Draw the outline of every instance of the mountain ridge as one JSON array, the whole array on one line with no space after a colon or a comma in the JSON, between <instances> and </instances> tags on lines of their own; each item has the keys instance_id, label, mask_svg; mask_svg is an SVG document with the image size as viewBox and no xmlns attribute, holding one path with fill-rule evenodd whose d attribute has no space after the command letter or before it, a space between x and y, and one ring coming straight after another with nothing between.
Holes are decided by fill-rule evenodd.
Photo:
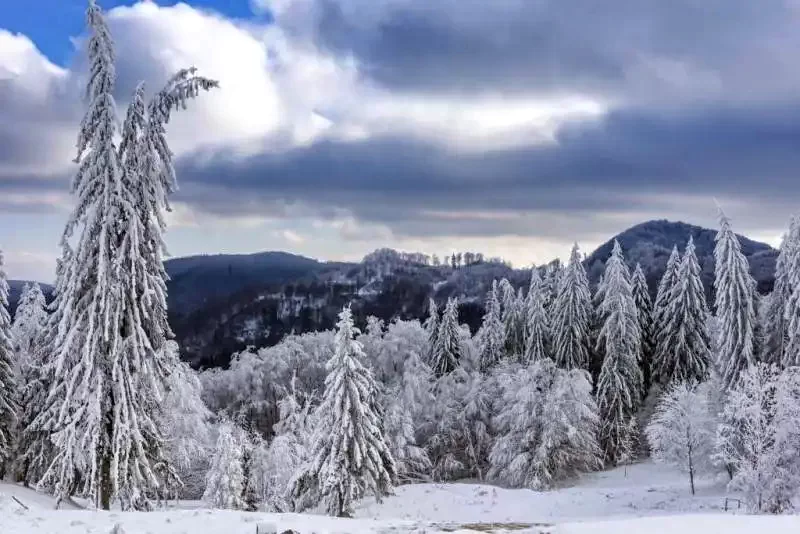
<instances>
[{"instance_id":1,"label":"mountain ridge","mask_svg":"<svg viewBox=\"0 0 800 534\"><path fill-rule=\"evenodd\" d=\"M527 287L531 268L515 268L496 260L476 262L461 266L424 264L422 255L400 253L390 249L379 249L358 262L328 262L280 251L269 251L247 254L214 254L189 256L167 260L170 320L185 358L197 366L226 366L232 355L249 345L271 345L290 333L331 328L342 306L350 302L361 325L369 314L387 321L398 319L423 319L427 314L428 299L433 298L441 304L450 296L460 297L460 320L474 330L480 325L484 296L494 279L507 278L516 287ZM681 252L690 236L694 239L703 282L710 305L713 301L714 244L715 230L685 223L658 219L637 224L612 237L585 256L584 264L591 284L597 284L615 239L619 241L629 265L642 264L650 290L654 293L674 244ZM740 243L762 295L771 291L778 251L768 245L740 235ZM16 298L24 282L14 281Z\"/></svg>"}]
</instances>

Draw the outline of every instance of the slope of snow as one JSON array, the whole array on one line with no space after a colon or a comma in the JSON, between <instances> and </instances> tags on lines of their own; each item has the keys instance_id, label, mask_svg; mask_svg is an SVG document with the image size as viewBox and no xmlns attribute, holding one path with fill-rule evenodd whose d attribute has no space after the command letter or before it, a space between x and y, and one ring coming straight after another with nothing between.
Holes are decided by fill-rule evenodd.
<instances>
[{"instance_id":1,"label":"slope of snow","mask_svg":"<svg viewBox=\"0 0 800 534\"><path fill-rule=\"evenodd\" d=\"M255 534L257 528L264 534L292 529L300 533L332 534L452 532L521 532L543 534L618 534L622 532L657 534L704 534L718 532L729 534L751 534L758 531L779 534L800 533L800 516L762 517L742 515L734 511L723 512L725 479L700 480L697 496L691 497L685 475L649 462L585 476L572 486L549 492L504 489L480 484L424 484L399 487L395 495L378 504L372 499L365 500L357 507L355 519L337 519L307 514L273 514L193 509L198 503L181 503L182 509L145 513L112 511L102 512L77 509L71 503L55 511L52 498L18 486L0 483L0 534L107 534L119 522L125 534ZM25 510L10 497L15 496L30 509Z\"/></svg>"},{"instance_id":2,"label":"slope of snow","mask_svg":"<svg viewBox=\"0 0 800 534\"><path fill-rule=\"evenodd\" d=\"M726 496L736 498L725 491L726 479L703 479L697 482L697 495L691 496L687 476L669 467L646 462L585 476L573 486L549 492L499 488L495 486L475 484L424 484L404 486L396 489L396 495L379 504L366 499L356 511L357 517L389 518L468 523L499 522L519 522L523 523L581 521L599 518L683 514L693 512L723 512ZM736 501L728 504L736 509Z\"/></svg>"}]
</instances>

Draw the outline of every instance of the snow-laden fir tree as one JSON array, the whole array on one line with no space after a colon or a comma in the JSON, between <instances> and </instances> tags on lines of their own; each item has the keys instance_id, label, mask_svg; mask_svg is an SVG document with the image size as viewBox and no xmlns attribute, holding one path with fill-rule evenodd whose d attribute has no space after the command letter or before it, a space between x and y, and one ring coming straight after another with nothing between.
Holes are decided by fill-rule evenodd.
<instances>
[{"instance_id":1,"label":"snow-laden fir tree","mask_svg":"<svg viewBox=\"0 0 800 534\"><path fill-rule=\"evenodd\" d=\"M651 370L655 348L655 339L652 304L645 275L639 263L638 262L631 279L631 283L633 298L636 306L641 336L641 343L640 366L642 370L643 384L643 392L646 396L650 388L651 378Z\"/></svg>"},{"instance_id":2,"label":"snow-laden fir tree","mask_svg":"<svg viewBox=\"0 0 800 534\"><path fill-rule=\"evenodd\" d=\"M147 506L146 496L160 486L157 471L166 472L162 436L158 423L165 378L173 363L161 349L167 333L165 304L164 285L165 276L154 241L149 217L159 217L152 210L163 204L148 197L154 185L153 176L167 169L164 160L148 168L146 161L155 153L141 140L151 136L146 117L142 85L136 89L125 119L119 149L116 145L117 117L113 95L115 79L113 43L101 11L92 0L86 14L91 34L88 44L90 71L87 93L89 108L81 125L77 146L78 170L71 187L78 200L62 237L62 256L57 273L54 307L46 346L50 387L47 408L30 426L52 434L55 454L43 477L42 486L52 486L59 499L77 492L94 499L97 506L107 509L113 499L119 499L123 508ZM193 94L184 87L172 95L174 103L183 102L198 91L199 85L193 85ZM165 143L161 148L171 158Z\"/></svg>"},{"instance_id":3,"label":"snow-laden fir tree","mask_svg":"<svg viewBox=\"0 0 800 534\"><path fill-rule=\"evenodd\" d=\"M790 508L792 501L800 488L800 464L798 456L797 444L800 439L800 376L795 369L789 369L781 373L775 365L759 363L746 369L733 389L729 390L717 435L717 460L725 465L730 466L733 474L729 487L743 493L749 509L756 512L781 513Z\"/></svg>"},{"instance_id":4,"label":"snow-laden fir tree","mask_svg":"<svg viewBox=\"0 0 800 534\"><path fill-rule=\"evenodd\" d=\"M428 352L426 353L427 361L432 363L433 354L439 327L439 310L433 298L430 298L428 308L428 317L423 325L428 336Z\"/></svg>"},{"instance_id":5,"label":"snow-laden fir tree","mask_svg":"<svg viewBox=\"0 0 800 534\"><path fill-rule=\"evenodd\" d=\"M211 508L241 510L246 509L246 504L243 497L245 488L245 479L243 469L243 445L232 424L225 422L219 426L217 440L211 466L206 476L206 487L203 497L203 502Z\"/></svg>"},{"instance_id":6,"label":"snow-laden fir tree","mask_svg":"<svg viewBox=\"0 0 800 534\"><path fill-rule=\"evenodd\" d=\"M785 267L787 280L783 289L788 295L783 312L784 316L784 325L786 329L786 345L781 364L785 367L800 365L800 222L793 221L788 238L788 242Z\"/></svg>"},{"instance_id":7,"label":"snow-laden fir tree","mask_svg":"<svg viewBox=\"0 0 800 534\"><path fill-rule=\"evenodd\" d=\"M604 461L608 466L629 461L633 455L637 432L636 413L641 401L642 389L642 376L639 362L641 347L641 331L639 327L638 314L631 287L629 274L619 243L615 240L611 256L606 263L604 278L605 287L604 298L597 309L604 322L598 335L597 350L605 355L597 384L597 398L601 416L600 442L604 452Z\"/></svg>"},{"instance_id":8,"label":"snow-laden fir tree","mask_svg":"<svg viewBox=\"0 0 800 534\"><path fill-rule=\"evenodd\" d=\"M787 349L789 338L789 321L787 315L787 307L792 296L791 272L792 268L798 266L795 262L800 241L800 226L796 218L792 217L788 231L783 237L776 262L774 287L772 292L766 300L766 308L764 312L763 330L764 336L763 360L781 366L789 364L787 357Z\"/></svg>"},{"instance_id":9,"label":"snow-laden fir tree","mask_svg":"<svg viewBox=\"0 0 800 534\"><path fill-rule=\"evenodd\" d=\"M563 271L563 267L560 260L556 259L547 265L542 277L543 303L545 309L550 315L552 306L558 292L558 288L561 274Z\"/></svg>"},{"instance_id":10,"label":"snow-laden fir tree","mask_svg":"<svg viewBox=\"0 0 800 534\"><path fill-rule=\"evenodd\" d=\"M665 307L657 323L660 328L657 332L657 350L654 373L664 385L674 381L703 381L707 376L710 363L709 335L707 329L708 312L693 240L690 236L674 283L664 302Z\"/></svg>"},{"instance_id":11,"label":"snow-laden fir tree","mask_svg":"<svg viewBox=\"0 0 800 534\"><path fill-rule=\"evenodd\" d=\"M8 306L8 299L9 289L4 268L3 254L0 250L0 479L5 472L11 459L13 448L13 441L12 432L16 426L17 402L17 387L14 370L14 353L11 332L11 324Z\"/></svg>"},{"instance_id":12,"label":"snow-laden fir tree","mask_svg":"<svg viewBox=\"0 0 800 534\"><path fill-rule=\"evenodd\" d=\"M483 371L487 370L496 364L504 357L506 348L506 335L507 331L501 316L501 306L498 293L499 291L497 282L494 280L491 291L488 292L486 300L486 309L478 335L480 347L480 366Z\"/></svg>"},{"instance_id":13,"label":"snow-laden fir tree","mask_svg":"<svg viewBox=\"0 0 800 534\"><path fill-rule=\"evenodd\" d=\"M525 335L525 350L521 362L526 364L550 357L550 330L547 313L545 307L545 291L543 282L537 269L533 269L525 309L526 314Z\"/></svg>"},{"instance_id":14,"label":"snow-laden fir tree","mask_svg":"<svg viewBox=\"0 0 800 534\"><path fill-rule=\"evenodd\" d=\"M592 394L591 378L585 370L574 369L569 371L557 368L551 359L541 359L515 371L505 389L500 410L494 420L498 436L489 455L491 466L490 477L511 486L542 490L551 489L554 483L575 475L602 467L601 451L596 438L599 425L598 409Z\"/></svg>"},{"instance_id":15,"label":"snow-laden fir tree","mask_svg":"<svg viewBox=\"0 0 800 534\"><path fill-rule=\"evenodd\" d=\"M684 382L675 382L660 399L653 416L645 431L653 459L657 462L673 465L688 473L691 493L695 495L695 475L707 471L711 466L711 459L715 445L716 420L709 402L708 384L691 384Z\"/></svg>"},{"instance_id":16,"label":"snow-laden fir tree","mask_svg":"<svg viewBox=\"0 0 800 534\"><path fill-rule=\"evenodd\" d=\"M755 340L756 318L755 300L756 296L756 284L750 273L747 259L741 251L739 240L731 228L730 219L719 209L720 229L715 238L715 302L716 314L722 334L716 352L724 389L729 389L734 386L742 370L755 362L754 345Z\"/></svg>"},{"instance_id":17,"label":"snow-laden fir tree","mask_svg":"<svg viewBox=\"0 0 800 534\"><path fill-rule=\"evenodd\" d=\"M40 461L37 469L31 471L30 466L32 457L43 458L50 455L42 449L49 449L49 436L33 431L30 425L46 404L47 389L43 366L41 345L47 321L46 302L39 284L33 283L24 285L12 326L12 333L16 362L15 369L19 408L16 428L15 459L15 478L27 484L32 478L35 482L42 474Z\"/></svg>"},{"instance_id":18,"label":"snow-laden fir tree","mask_svg":"<svg viewBox=\"0 0 800 534\"><path fill-rule=\"evenodd\" d=\"M347 307L340 313L337 328L334 355L329 362L323 398L315 416L317 424L310 460L293 482L291 493L296 503L305 503L307 493L318 495L321 503L328 514L341 517L352 515L352 503L368 494L374 494L378 500L391 491L396 474L395 463L383 434L381 421L375 407L377 387L371 373L362 363L365 356L361 345L355 338L359 330L354 326L351 309Z\"/></svg>"},{"instance_id":19,"label":"snow-laden fir tree","mask_svg":"<svg viewBox=\"0 0 800 534\"><path fill-rule=\"evenodd\" d=\"M592 305L588 281L580 256L578 245L574 244L570 260L559 279L558 291L553 304L551 314L552 320L553 354L558 366L566 369L585 368L589 365L590 322L592 313Z\"/></svg>"},{"instance_id":20,"label":"snow-laden fir tree","mask_svg":"<svg viewBox=\"0 0 800 534\"><path fill-rule=\"evenodd\" d=\"M39 284L34 282L30 284L26 283L21 293L11 329L17 365L21 368L30 366L29 360L37 350L37 345L43 334L47 321L46 301Z\"/></svg>"},{"instance_id":21,"label":"snow-laden fir tree","mask_svg":"<svg viewBox=\"0 0 800 534\"><path fill-rule=\"evenodd\" d=\"M681 262L681 258L677 246L674 246L667 260L664 273L661 278L658 286L655 300L653 304L653 330L655 337L655 352L653 356L655 360L660 353L664 352L667 348L659 345L660 333L666 328L666 324L669 318L668 313L668 308L673 289L676 283ZM651 368L652 380L657 381L661 379L657 376L657 367L654 360Z\"/></svg>"},{"instance_id":22,"label":"snow-laden fir tree","mask_svg":"<svg viewBox=\"0 0 800 534\"><path fill-rule=\"evenodd\" d=\"M451 372L458 366L462 351L460 339L460 330L458 320L458 303L456 298L449 298L441 319L434 347L431 367L436 376L441 377Z\"/></svg>"},{"instance_id":23,"label":"snow-laden fir tree","mask_svg":"<svg viewBox=\"0 0 800 534\"><path fill-rule=\"evenodd\" d=\"M506 356L513 357L518 357L524 348L524 314L521 307L523 303L521 296L507 279L503 278L493 290L500 303L500 310L501 320L504 327L504 352Z\"/></svg>"}]
</instances>

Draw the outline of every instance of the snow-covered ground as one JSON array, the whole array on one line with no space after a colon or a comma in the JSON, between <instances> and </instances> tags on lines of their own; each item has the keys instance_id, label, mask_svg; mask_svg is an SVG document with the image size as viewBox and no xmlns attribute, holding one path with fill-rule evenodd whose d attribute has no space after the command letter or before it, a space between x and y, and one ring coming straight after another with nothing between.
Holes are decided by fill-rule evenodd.
<instances>
[{"instance_id":1,"label":"snow-covered ground","mask_svg":"<svg viewBox=\"0 0 800 534\"><path fill-rule=\"evenodd\" d=\"M800 532L800 517L755 517L738 515L735 502L730 505L734 510L724 511L725 498L724 479L699 481L697 496L690 496L686 476L667 467L644 463L583 477L572 486L550 492L505 489L479 484L422 484L397 488L396 495L379 504L369 498L357 507L355 519L348 520L309 515L252 513L198 509L181 509L148 513L96 512L78 509L72 503L57 511L51 498L17 486L0 483L0 534L107 534L119 522L126 534L251 534L292 529L301 533L367 533L438 532L507 532L597 534L625 532L655 534L703 534L721 532L728 534L763 532L778 534ZM30 508L25 510L12 496Z\"/></svg>"}]
</instances>

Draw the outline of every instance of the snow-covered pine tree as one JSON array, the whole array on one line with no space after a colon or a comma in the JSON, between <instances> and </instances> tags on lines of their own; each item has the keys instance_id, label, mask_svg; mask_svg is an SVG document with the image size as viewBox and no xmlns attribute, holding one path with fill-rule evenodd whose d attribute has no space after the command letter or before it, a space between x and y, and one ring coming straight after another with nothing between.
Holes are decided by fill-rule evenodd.
<instances>
[{"instance_id":1,"label":"snow-covered pine tree","mask_svg":"<svg viewBox=\"0 0 800 534\"><path fill-rule=\"evenodd\" d=\"M716 314L722 334L716 352L719 359L717 363L722 377L723 388L727 390L734 386L742 370L755 362L754 346L756 323L755 299L756 295L756 283L750 274L748 260L741 251L738 239L731 227L730 219L719 209L720 229L715 238L715 302Z\"/></svg>"},{"instance_id":2,"label":"snow-covered pine tree","mask_svg":"<svg viewBox=\"0 0 800 534\"><path fill-rule=\"evenodd\" d=\"M21 293L11 329L17 363L20 368L29 366L26 362L35 353L38 342L42 335L47 322L46 300L39 284L35 283L25 284Z\"/></svg>"},{"instance_id":3,"label":"snow-covered pine tree","mask_svg":"<svg viewBox=\"0 0 800 534\"><path fill-rule=\"evenodd\" d=\"M652 304L645 275L639 263L638 262L631 279L632 290L634 301L636 305L637 313L641 335L641 349L640 366L642 370L643 382L643 394L646 396L650 388L651 380L651 370L655 348L655 337L653 319L653 311Z\"/></svg>"},{"instance_id":4,"label":"snow-covered pine tree","mask_svg":"<svg viewBox=\"0 0 800 534\"><path fill-rule=\"evenodd\" d=\"M13 444L12 432L16 426L17 402L17 387L14 370L14 353L11 332L11 324L8 306L8 299L9 289L4 268L4 260L2 251L0 251L0 479L1 479L11 459L13 450Z\"/></svg>"},{"instance_id":5,"label":"snow-covered pine tree","mask_svg":"<svg viewBox=\"0 0 800 534\"><path fill-rule=\"evenodd\" d=\"M550 328L545 307L545 291L544 284L537 269L533 269L525 308L526 314L525 337L525 349L521 363L527 364L550 357Z\"/></svg>"},{"instance_id":6,"label":"snow-covered pine tree","mask_svg":"<svg viewBox=\"0 0 800 534\"><path fill-rule=\"evenodd\" d=\"M428 362L432 362L439 326L439 311L434 298L429 298L428 317L424 323L424 327L428 336L428 351L426 355Z\"/></svg>"},{"instance_id":7,"label":"snow-covered pine tree","mask_svg":"<svg viewBox=\"0 0 800 534\"><path fill-rule=\"evenodd\" d=\"M49 445L49 437L32 431L29 427L34 419L45 407L47 389L45 385L46 377L42 374L43 366L41 345L47 321L46 302L40 287L37 283L25 284L20 298L12 326L12 335L16 360L16 382L18 386L18 399L19 409L16 428L15 461L15 477L26 484L30 481L30 475L41 476L41 469L29 474L31 459L28 455L39 456L33 452Z\"/></svg>"},{"instance_id":8,"label":"snow-covered pine tree","mask_svg":"<svg viewBox=\"0 0 800 534\"><path fill-rule=\"evenodd\" d=\"M441 377L451 372L458 366L461 355L460 330L458 320L458 302L456 298L449 298L441 319L439 330L434 348L433 358L431 367L436 376Z\"/></svg>"},{"instance_id":9,"label":"snow-covered pine tree","mask_svg":"<svg viewBox=\"0 0 800 534\"><path fill-rule=\"evenodd\" d=\"M533 362L509 376L510 383L506 384L500 411L495 418L495 426L499 435L489 455L491 466L489 476L512 486L543 490L551 488L553 483L574 475L602 467L601 451L596 438L599 425L598 409L592 394L591 378L585 370L574 369L569 371L557 368L552 360L545 358Z\"/></svg>"},{"instance_id":10,"label":"snow-covered pine tree","mask_svg":"<svg viewBox=\"0 0 800 534\"><path fill-rule=\"evenodd\" d=\"M493 290L500 303L500 314L502 323L505 331L503 337L505 346L503 351L505 356L512 357L519 356L524 348L524 317L521 307L523 301L518 293L507 279L503 278Z\"/></svg>"},{"instance_id":11,"label":"snow-covered pine tree","mask_svg":"<svg viewBox=\"0 0 800 534\"><path fill-rule=\"evenodd\" d=\"M674 465L689 474L691 494L695 494L695 475L706 471L711 465L711 459L715 444L716 421L709 403L708 384L690 384L683 382L676 382L671 386L660 400L653 416L645 431L650 446L653 459L658 462Z\"/></svg>"},{"instance_id":12,"label":"snow-covered pine tree","mask_svg":"<svg viewBox=\"0 0 800 534\"><path fill-rule=\"evenodd\" d=\"M605 354L597 385L597 396L601 417L600 439L606 465L614 465L629 461L632 457L636 440L636 413L641 401L642 391L642 376L639 362L641 347L641 331L639 327L638 314L631 287L629 274L619 243L615 240L611 256L607 262L604 277L605 288L604 297L598 308L598 314L604 321L598 336L597 350Z\"/></svg>"},{"instance_id":13,"label":"snow-covered pine tree","mask_svg":"<svg viewBox=\"0 0 800 534\"><path fill-rule=\"evenodd\" d=\"M548 314L548 317L551 313L551 307L557 295L560 278L564 268L563 267L560 260L556 259L546 266L544 274L542 278L542 283L544 302L544 307Z\"/></svg>"},{"instance_id":14,"label":"snow-covered pine tree","mask_svg":"<svg viewBox=\"0 0 800 534\"><path fill-rule=\"evenodd\" d=\"M371 374L362 362L364 356L361 344L355 338L359 330L354 326L351 309L347 307L340 313L337 328L334 355L329 362L324 394L316 416L317 425L311 459L300 476L295 478L291 492L296 502L305 502L304 496L309 492L318 494L328 514L341 517L352 515L352 503L367 494L374 494L378 500L391 491L396 474L395 464L383 434L381 422L374 408L377 387Z\"/></svg>"},{"instance_id":15,"label":"snow-covered pine tree","mask_svg":"<svg viewBox=\"0 0 800 534\"><path fill-rule=\"evenodd\" d=\"M657 350L654 373L664 385L674 381L703 381L707 376L710 363L709 335L707 329L708 312L693 240L690 236L675 280L668 295L664 301L665 308L661 312L657 323L661 329L657 331Z\"/></svg>"},{"instance_id":16,"label":"snow-covered pine tree","mask_svg":"<svg viewBox=\"0 0 800 534\"><path fill-rule=\"evenodd\" d=\"M666 348L659 345L659 333L665 330L668 317L668 308L673 288L676 283L681 262L681 258L677 246L674 246L667 260L664 273L661 278L658 286L655 300L653 304L653 330L655 338L655 352L653 356L655 360L660 353L664 352ZM657 366L654 361L651 367L651 381L661 381L657 374Z\"/></svg>"},{"instance_id":17,"label":"snow-covered pine tree","mask_svg":"<svg viewBox=\"0 0 800 534\"><path fill-rule=\"evenodd\" d=\"M786 365L790 362L786 359L789 337L789 322L787 314L787 307L792 296L791 273L792 267L797 265L795 261L800 241L800 226L797 219L792 217L788 231L783 237L776 262L774 287L772 292L767 299L762 328L764 333L764 347L762 359L767 362L782 366Z\"/></svg>"},{"instance_id":18,"label":"snow-covered pine tree","mask_svg":"<svg viewBox=\"0 0 800 534\"><path fill-rule=\"evenodd\" d=\"M42 486L52 486L60 499L79 490L106 510L117 497L123 507L147 507L146 494L160 485L156 471L164 466L163 440L157 425L165 379L173 364L162 349L164 338L155 323L166 324L166 305L155 305L156 300L166 302L163 268L150 232L153 202L150 198L153 174L172 167L163 161L149 169L146 163L154 152L142 140L149 136L141 85L135 92L126 117L119 150L115 144L117 118L113 95L115 76L113 43L100 8L91 0L88 9L90 74L87 92L89 106L78 135L78 171L71 187L78 201L62 236L62 256L57 273L56 296L48 341L49 406L31 426L52 433L55 455L43 477ZM173 104L183 103L206 83L195 80L170 92ZM73 252L69 242L77 235L77 245ZM171 156L163 139L163 152Z\"/></svg>"},{"instance_id":19,"label":"snow-covered pine tree","mask_svg":"<svg viewBox=\"0 0 800 534\"><path fill-rule=\"evenodd\" d=\"M486 310L483 318L482 325L477 335L480 346L480 368L485 371L495 365L504 357L506 348L506 336L507 330L501 316L501 306L498 294L498 285L495 280L492 285L492 289L488 292L486 300Z\"/></svg>"},{"instance_id":20,"label":"snow-covered pine tree","mask_svg":"<svg viewBox=\"0 0 800 534\"><path fill-rule=\"evenodd\" d=\"M554 358L558 366L566 369L585 368L589 363L590 324L592 308L589 286L577 244L574 244L569 263L559 277L559 285L551 314L552 320L553 350Z\"/></svg>"},{"instance_id":21,"label":"snow-covered pine tree","mask_svg":"<svg viewBox=\"0 0 800 534\"><path fill-rule=\"evenodd\" d=\"M203 497L203 502L212 508L241 510L246 509L247 504L244 500L245 479L243 469L243 445L237 436L232 424L225 422L219 426L217 441L211 467L206 477L206 487Z\"/></svg>"},{"instance_id":22,"label":"snow-covered pine tree","mask_svg":"<svg viewBox=\"0 0 800 534\"><path fill-rule=\"evenodd\" d=\"M789 287L784 289L789 296L785 304L784 315L784 323L786 327L786 345L781 364L785 367L796 366L800 365L800 221L793 221L788 239L789 243L787 247L786 262L787 282Z\"/></svg>"}]
</instances>

